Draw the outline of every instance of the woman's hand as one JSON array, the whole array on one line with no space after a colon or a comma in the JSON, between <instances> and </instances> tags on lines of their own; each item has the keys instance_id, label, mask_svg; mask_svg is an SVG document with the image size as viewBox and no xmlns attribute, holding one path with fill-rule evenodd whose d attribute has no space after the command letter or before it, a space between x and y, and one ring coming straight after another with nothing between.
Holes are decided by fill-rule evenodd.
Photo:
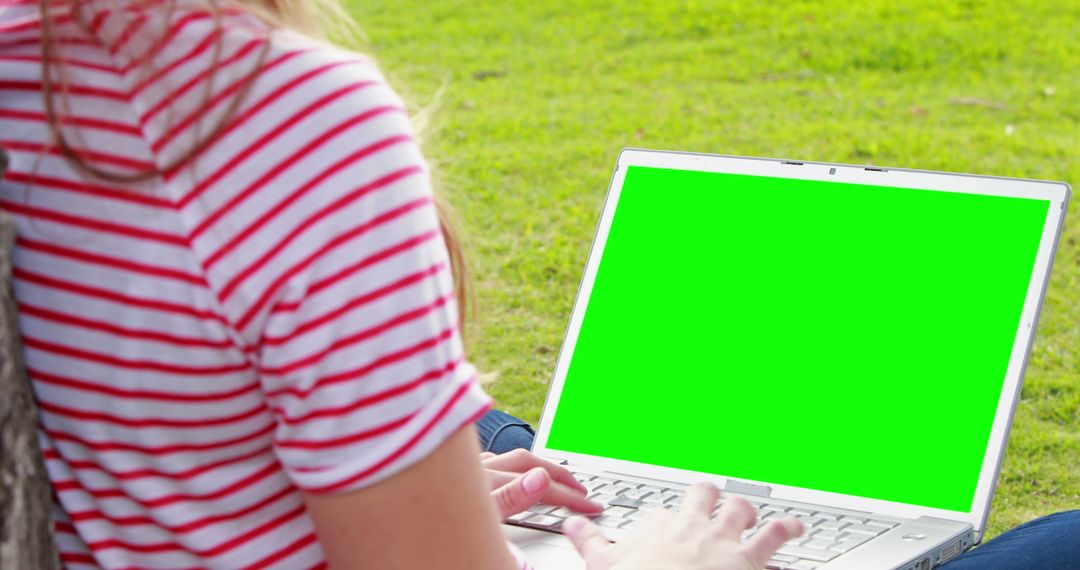
<instances>
[{"instance_id":1,"label":"woman's hand","mask_svg":"<svg viewBox=\"0 0 1080 570\"><path fill-rule=\"evenodd\" d=\"M491 485L493 498L503 519L523 511L539 502L564 507L586 514L595 514L602 510L603 506L587 499L587 489L578 482L568 470L549 461L542 459L523 449L518 449L501 455L485 452L480 457Z\"/></svg>"},{"instance_id":2,"label":"woman's hand","mask_svg":"<svg viewBox=\"0 0 1080 570\"><path fill-rule=\"evenodd\" d=\"M562 531L573 543L584 559L589 570L634 570L657 569L700 570L760 570L783 543L803 534L802 522L792 517L771 521L746 542L740 540L741 533L755 524L757 516L754 508L740 497L732 497L725 501L714 520L710 520L711 513L719 497L719 490L711 484L697 484L689 488L679 513L659 509L633 532L616 544L609 543L597 526L584 517L571 517L562 526Z\"/></svg>"}]
</instances>

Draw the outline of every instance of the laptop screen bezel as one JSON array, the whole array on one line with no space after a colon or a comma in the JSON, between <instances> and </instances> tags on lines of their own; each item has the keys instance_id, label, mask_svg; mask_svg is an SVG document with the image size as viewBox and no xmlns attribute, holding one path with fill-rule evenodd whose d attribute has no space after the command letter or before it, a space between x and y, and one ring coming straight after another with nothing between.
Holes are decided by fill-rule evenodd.
<instances>
[{"instance_id":1,"label":"laptop screen bezel","mask_svg":"<svg viewBox=\"0 0 1080 570\"><path fill-rule=\"evenodd\" d=\"M980 533L984 528L1029 354L1071 191L1066 183L854 165L633 149L624 149L619 156L583 274L538 426L533 451L543 457L570 462L581 467L624 473L641 477L686 483L709 480L723 488L728 481L727 477L551 449L546 447L552 424L626 174L629 167L638 166L823 181L1042 199L1051 203L1040 242L1011 356L970 512L961 512L743 479L737 481L771 488L771 498L912 518L928 516L969 523ZM948 405L941 405L941 413L948 413Z\"/></svg>"}]
</instances>

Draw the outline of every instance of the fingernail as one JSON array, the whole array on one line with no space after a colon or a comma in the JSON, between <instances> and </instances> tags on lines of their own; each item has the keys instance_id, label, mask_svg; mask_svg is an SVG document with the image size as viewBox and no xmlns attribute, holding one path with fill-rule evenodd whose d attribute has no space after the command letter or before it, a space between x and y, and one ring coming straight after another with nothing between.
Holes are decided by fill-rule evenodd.
<instances>
[{"instance_id":1,"label":"fingernail","mask_svg":"<svg viewBox=\"0 0 1080 570\"><path fill-rule=\"evenodd\" d=\"M528 493L536 493L542 491L545 485L545 475L543 469L537 469L527 473L522 483L523 489Z\"/></svg>"}]
</instances>

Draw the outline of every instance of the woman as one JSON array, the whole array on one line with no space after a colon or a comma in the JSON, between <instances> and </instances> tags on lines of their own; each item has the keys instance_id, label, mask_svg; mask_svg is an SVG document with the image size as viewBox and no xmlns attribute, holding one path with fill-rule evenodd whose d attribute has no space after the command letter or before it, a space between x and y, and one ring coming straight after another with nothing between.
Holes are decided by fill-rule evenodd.
<instances>
[{"instance_id":1,"label":"woman","mask_svg":"<svg viewBox=\"0 0 1080 570\"><path fill-rule=\"evenodd\" d=\"M452 268L458 245L437 216L424 164L402 103L370 60L311 39L319 19L310 2L95 1L0 1L0 133L11 162L0 202L18 224L14 276L28 369L41 410L41 440L57 500L56 527L63 563L69 567L372 567L519 568L500 535L498 507L504 517L542 498L586 512L596 510L567 471L522 452L486 458L489 476L485 478L473 424L490 406L461 350ZM770 553L800 528L796 522L777 523L748 546L736 541L752 510L745 503L730 500L717 527L704 516L716 501L716 489L700 488L669 529L691 528L669 544L611 547L582 519L567 527L597 568L654 557L761 568Z\"/></svg>"},{"instance_id":2,"label":"woman","mask_svg":"<svg viewBox=\"0 0 1080 570\"><path fill-rule=\"evenodd\" d=\"M14 274L29 373L42 411L41 439L57 498L56 527L64 565L71 568L184 567L255 568L373 567L510 568L525 565L503 544L497 521L541 499L587 512L596 510L568 472L524 452L479 458L474 423L490 406L462 355L453 274L458 246L434 206L426 171L402 104L371 61L316 41L320 18L311 1L253 0L228 4L176 0L0 0L0 142L12 159L10 174L0 187L0 203L18 226ZM802 531L793 519L773 523L744 545L737 537L756 517L746 501L728 500L714 523L707 517L718 497L714 487L692 487L679 515L666 513L638 536L612 547L585 518L570 519L564 528L592 568L761 568L779 545ZM501 420L487 415L485 442L496 446ZM322 2L323 12L341 18L339 8Z\"/></svg>"}]
</instances>

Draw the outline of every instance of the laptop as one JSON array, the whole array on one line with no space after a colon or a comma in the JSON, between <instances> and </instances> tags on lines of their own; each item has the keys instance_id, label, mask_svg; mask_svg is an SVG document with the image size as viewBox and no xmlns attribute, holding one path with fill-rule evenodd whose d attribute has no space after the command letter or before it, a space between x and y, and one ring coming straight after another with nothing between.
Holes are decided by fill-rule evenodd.
<instances>
[{"instance_id":1,"label":"laptop","mask_svg":"<svg viewBox=\"0 0 1080 570\"><path fill-rule=\"evenodd\" d=\"M614 542L628 535L655 509L677 509L688 484L712 481L728 496L742 496L757 507L759 521L744 538L775 517L798 516L807 532L784 545L767 566L773 569L879 569L928 570L948 561L981 541L1070 192L1066 183L838 164L628 149L620 153L537 430L533 453L565 465L607 509L595 521ZM584 566L558 528L570 511L539 505L509 519L504 533L540 568L580 569Z\"/></svg>"}]
</instances>

